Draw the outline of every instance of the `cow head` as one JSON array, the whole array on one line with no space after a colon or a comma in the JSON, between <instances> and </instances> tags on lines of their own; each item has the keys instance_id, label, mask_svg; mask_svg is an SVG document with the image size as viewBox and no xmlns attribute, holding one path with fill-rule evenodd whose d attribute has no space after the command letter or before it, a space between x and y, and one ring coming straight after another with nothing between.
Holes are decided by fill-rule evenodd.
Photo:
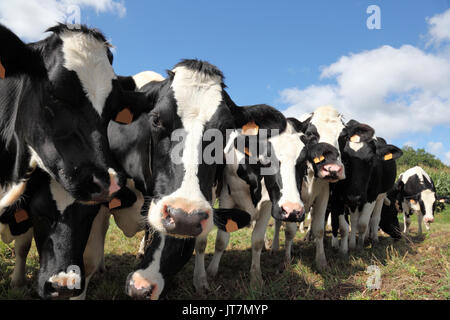
<instances>
[{"instance_id":1,"label":"cow head","mask_svg":"<svg viewBox=\"0 0 450 320\"><path fill-rule=\"evenodd\" d=\"M346 170L347 177L346 190L347 202L352 210L359 206L363 205L366 201L368 187L375 166L382 162L394 161L402 155L402 151L398 148L388 144L381 138L374 139L374 129L368 125L360 123L354 120L350 120L338 139L343 160Z\"/></svg>"},{"instance_id":2,"label":"cow head","mask_svg":"<svg viewBox=\"0 0 450 320\"><path fill-rule=\"evenodd\" d=\"M149 83L141 89L147 94L148 101L153 101L154 105L150 117L150 124L152 131L152 170L154 177L153 200L149 210L149 222L158 231L184 237L190 237L208 234L213 225L213 213L211 204L213 187L218 175L217 170L218 166L223 164L223 147L226 139L226 129L235 127L237 122L244 121L249 122L253 113L233 105L231 101L224 90L223 76L220 70L206 62L195 60L184 60L168 72L168 78L163 81ZM262 115L254 121L264 121L264 110L270 107L263 106L252 108L254 112L261 111ZM211 140L216 147L210 148Z\"/></svg>"},{"instance_id":3,"label":"cow head","mask_svg":"<svg viewBox=\"0 0 450 320\"><path fill-rule=\"evenodd\" d=\"M78 29L71 29L64 25L59 25L47 30L53 33L47 38L34 44L26 45L5 27L0 26L0 61L5 70L5 78L0 80L2 127L3 137L7 146L12 140L21 141L17 148L22 150L22 161L34 162L62 185L75 199L87 202L100 202L107 201L112 193L118 190L113 160L110 154L106 131L108 122L114 120L127 123L144 111L140 106L144 106L143 94L127 93L122 89L112 67L112 55L107 41L99 31L82 26Z\"/></svg>"},{"instance_id":4,"label":"cow head","mask_svg":"<svg viewBox=\"0 0 450 320\"><path fill-rule=\"evenodd\" d=\"M345 168L342 162L342 158L339 146L339 137L344 127L342 119L342 115L337 112L332 106L324 106L316 109L313 113L304 115L302 121L297 121L296 128L307 136L314 135L318 137L318 142L325 143L334 147L334 150L338 153L333 156L333 159L329 158L326 163L320 162L321 165L315 167L315 176L333 183L342 180L346 179L346 173Z\"/></svg>"},{"instance_id":5,"label":"cow head","mask_svg":"<svg viewBox=\"0 0 450 320\"><path fill-rule=\"evenodd\" d=\"M429 224L434 222L434 212L436 204L436 194L434 184L431 179L421 167L414 167L405 172L400 175L399 179L396 183L396 189L400 194L402 206L408 212L414 212L423 215L426 228L429 229Z\"/></svg>"}]
</instances>

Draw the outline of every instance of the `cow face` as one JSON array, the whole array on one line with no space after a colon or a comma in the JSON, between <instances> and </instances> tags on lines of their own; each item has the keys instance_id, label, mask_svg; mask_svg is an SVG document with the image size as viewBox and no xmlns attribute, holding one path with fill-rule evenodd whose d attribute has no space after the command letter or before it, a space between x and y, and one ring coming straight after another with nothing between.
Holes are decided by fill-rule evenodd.
<instances>
[{"instance_id":1,"label":"cow face","mask_svg":"<svg viewBox=\"0 0 450 320\"><path fill-rule=\"evenodd\" d=\"M361 206L366 202L367 192L374 167L381 161L389 161L398 159L402 154L401 150L395 146L386 144L382 138L377 138L381 141L374 140L374 129L365 124L362 124L354 120L350 120L347 124L340 137L339 142L344 164L346 168L347 179L348 183L346 185L347 190L346 195L349 206L353 211L357 206Z\"/></svg>"},{"instance_id":2,"label":"cow face","mask_svg":"<svg viewBox=\"0 0 450 320\"><path fill-rule=\"evenodd\" d=\"M241 136L236 139L235 146L240 153L238 175L250 185L250 192L255 208L261 197L261 181L263 177L272 205L272 215L275 219L283 221L300 222L304 220L305 209L301 197L301 188L307 164L311 166L318 177L327 179L329 172L323 168L335 164L339 153L334 147L326 143L317 143L318 137L312 134L307 136L296 130L296 119L289 119L285 130L279 134L270 136L267 140L259 141L258 148L251 148L251 142L239 143L239 138L250 140L248 136Z\"/></svg>"},{"instance_id":3,"label":"cow face","mask_svg":"<svg viewBox=\"0 0 450 320\"><path fill-rule=\"evenodd\" d=\"M185 60L174 67L165 81L145 85L142 90L147 93L149 101L154 101L154 106L150 116L150 124L152 128L152 171L154 175L153 199L149 212L149 222L159 231L183 237L190 237L204 235L210 231L213 225L211 205L213 186L217 178L218 164L223 165L223 149L227 128L235 128L237 122L246 121L254 113L250 111L260 112L260 119L265 119L264 106L254 108L249 111L234 105L224 91L223 75L217 68L205 62L194 60ZM210 149L211 140L218 147Z\"/></svg>"},{"instance_id":4,"label":"cow face","mask_svg":"<svg viewBox=\"0 0 450 320\"><path fill-rule=\"evenodd\" d=\"M436 197L434 185L431 179L425 171L419 167L414 167L402 174L396 184L396 188L401 195L402 201L402 207L406 209L406 212L414 212L423 215L426 228L429 229L429 224L434 222L434 213L436 201Z\"/></svg>"},{"instance_id":5,"label":"cow face","mask_svg":"<svg viewBox=\"0 0 450 320\"><path fill-rule=\"evenodd\" d=\"M101 32L83 27L71 30L63 24L49 29L53 34L43 41L26 46L8 30L2 27L0 33L7 38L6 42L10 47L2 47L0 54L0 60L5 68L5 79L0 81L0 90L8 95L5 109L18 113L14 125L14 134L22 138L31 159L64 187L76 200L99 202L107 201L112 193L119 189L116 179L106 133L107 124L111 119L126 123L143 111L135 105L142 101L135 95L128 94L122 90L112 68L112 56L107 42ZM28 62L21 66L17 66L31 56L35 65L26 69ZM17 110L11 110L14 99L21 102Z\"/></svg>"},{"instance_id":6,"label":"cow face","mask_svg":"<svg viewBox=\"0 0 450 320\"><path fill-rule=\"evenodd\" d=\"M303 132L307 136L316 135L320 143L325 143L331 145L337 153L336 158L334 159L329 158L329 161L321 166L319 171L315 170L316 177L319 177L333 183L346 178L346 171L342 161L341 152L339 146L339 138L345 126L344 126L341 115L332 106L326 106L315 109L314 113L305 115L303 121L293 120L297 130Z\"/></svg>"}]
</instances>

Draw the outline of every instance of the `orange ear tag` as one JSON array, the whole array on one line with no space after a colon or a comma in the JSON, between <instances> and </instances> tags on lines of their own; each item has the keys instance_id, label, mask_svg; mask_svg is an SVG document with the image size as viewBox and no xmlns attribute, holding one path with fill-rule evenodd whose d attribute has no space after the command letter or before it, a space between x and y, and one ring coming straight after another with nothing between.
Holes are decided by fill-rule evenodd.
<instances>
[{"instance_id":1,"label":"orange ear tag","mask_svg":"<svg viewBox=\"0 0 450 320\"><path fill-rule=\"evenodd\" d=\"M0 78L3 79L5 78L5 75L6 71L4 67L1 62L1 59L0 62Z\"/></svg>"},{"instance_id":2,"label":"orange ear tag","mask_svg":"<svg viewBox=\"0 0 450 320\"><path fill-rule=\"evenodd\" d=\"M254 136L258 134L259 130L259 126L253 121L252 121L250 122L249 122L245 125L242 128L242 134L245 135Z\"/></svg>"},{"instance_id":3,"label":"orange ear tag","mask_svg":"<svg viewBox=\"0 0 450 320\"><path fill-rule=\"evenodd\" d=\"M226 231L230 233L238 230L239 229L237 223L234 221L230 219L229 218L225 227Z\"/></svg>"},{"instance_id":4,"label":"orange ear tag","mask_svg":"<svg viewBox=\"0 0 450 320\"><path fill-rule=\"evenodd\" d=\"M117 198L113 198L109 203L109 209L111 210L117 208L121 206L121 200Z\"/></svg>"},{"instance_id":5,"label":"orange ear tag","mask_svg":"<svg viewBox=\"0 0 450 320\"><path fill-rule=\"evenodd\" d=\"M245 154L246 154L251 157L252 155L248 148L246 146L244 150Z\"/></svg>"},{"instance_id":6,"label":"orange ear tag","mask_svg":"<svg viewBox=\"0 0 450 320\"><path fill-rule=\"evenodd\" d=\"M130 124L133 120L133 115L129 108L124 108L123 110L118 113L115 119L116 122L124 124Z\"/></svg>"},{"instance_id":7,"label":"orange ear tag","mask_svg":"<svg viewBox=\"0 0 450 320\"><path fill-rule=\"evenodd\" d=\"M23 209L18 209L15 213L14 215L16 223L20 223L29 219L28 212Z\"/></svg>"},{"instance_id":8,"label":"orange ear tag","mask_svg":"<svg viewBox=\"0 0 450 320\"><path fill-rule=\"evenodd\" d=\"M350 139L351 142L358 143L362 140L361 139L359 135L353 135Z\"/></svg>"},{"instance_id":9,"label":"orange ear tag","mask_svg":"<svg viewBox=\"0 0 450 320\"><path fill-rule=\"evenodd\" d=\"M384 159L385 161L393 159L393 154L391 153L387 154L384 156Z\"/></svg>"},{"instance_id":10,"label":"orange ear tag","mask_svg":"<svg viewBox=\"0 0 450 320\"><path fill-rule=\"evenodd\" d=\"M416 202L415 200L411 199L410 198L410 203L413 204L417 203Z\"/></svg>"},{"instance_id":11,"label":"orange ear tag","mask_svg":"<svg viewBox=\"0 0 450 320\"><path fill-rule=\"evenodd\" d=\"M316 164L320 163L325 160L325 158L322 154L320 157L317 157L313 159L314 163Z\"/></svg>"}]
</instances>

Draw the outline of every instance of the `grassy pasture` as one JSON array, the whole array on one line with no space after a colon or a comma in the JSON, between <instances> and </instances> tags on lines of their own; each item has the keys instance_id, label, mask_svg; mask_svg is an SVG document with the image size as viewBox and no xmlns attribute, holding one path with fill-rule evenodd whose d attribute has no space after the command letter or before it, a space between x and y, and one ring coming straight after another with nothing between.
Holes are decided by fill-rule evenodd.
<instances>
[{"instance_id":1,"label":"grassy pasture","mask_svg":"<svg viewBox=\"0 0 450 320\"><path fill-rule=\"evenodd\" d=\"M164 299L349 299L353 300L376 299L450 299L449 249L450 229L450 206L438 214L430 232L425 232L423 236L417 236L417 218L413 219L410 236L395 242L385 235L381 236L379 245L373 248L369 245L361 252L352 252L348 258L343 258L331 248L331 236L328 230L325 243L329 269L319 274L314 265L314 245L303 240L304 234L298 233L294 242L292 263L287 267L284 263L284 233L281 231L281 250L274 254L264 251L261 258L264 285L258 288L249 288L249 271L251 259L250 241L251 229L244 229L232 234L229 246L223 257L217 278L209 280L211 291L204 295L196 294L192 284L194 262L193 258L175 278L168 284L169 289ZM106 257L106 273L94 275L88 290L88 299L128 299L124 292L126 275L138 265L135 257L142 233L130 239L126 238L111 219L111 226L108 232L105 251ZM9 278L14 266L14 246L0 242L0 299L37 299L34 282L39 265L37 252L34 243L27 262L27 287L23 289L9 290ZM366 285L369 275L366 271L368 265L377 265L381 271L381 290L369 290ZM216 231L210 233L206 254L206 267L212 257ZM269 246L273 236L273 220L267 232Z\"/></svg>"}]
</instances>

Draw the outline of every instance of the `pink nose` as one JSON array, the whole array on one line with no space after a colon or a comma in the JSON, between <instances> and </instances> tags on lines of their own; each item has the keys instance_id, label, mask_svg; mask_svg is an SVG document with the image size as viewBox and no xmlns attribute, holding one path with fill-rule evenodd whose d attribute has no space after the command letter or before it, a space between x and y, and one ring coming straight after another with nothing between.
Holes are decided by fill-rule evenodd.
<instances>
[{"instance_id":1,"label":"pink nose","mask_svg":"<svg viewBox=\"0 0 450 320\"><path fill-rule=\"evenodd\" d=\"M329 172L333 172L340 173L342 171L343 167L336 164L328 164L324 166L324 169Z\"/></svg>"},{"instance_id":2,"label":"pink nose","mask_svg":"<svg viewBox=\"0 0 450 320\"><path fill-rule=\"evenodd\" d=\"M120 190L120 187L117 182L117 178L116 175L110 174L110 181L109 192L109 196L111 196L115 193Z\"/></svg>"},{"instance_id":3,"label":"pink nose","mask_svg":"<svg viewBox=\"0 0 450 320\"><path fill-rule=\"evenodd\" d=\"M281 206L284 211L288 214L290 214L295 211L300 212L304 209L303 208L299 203L286 202Z\"/></svg>"},{"instance_id":4,"label":"pink nose","mask_svg":"<svg viewBox=\"0 0 450 320\"><path fill-rule=\"evenodd\" d=\"M433 223L434 221L434 217L425 217L424 220L425 223Z\"/></svg>"}]
</instances>

